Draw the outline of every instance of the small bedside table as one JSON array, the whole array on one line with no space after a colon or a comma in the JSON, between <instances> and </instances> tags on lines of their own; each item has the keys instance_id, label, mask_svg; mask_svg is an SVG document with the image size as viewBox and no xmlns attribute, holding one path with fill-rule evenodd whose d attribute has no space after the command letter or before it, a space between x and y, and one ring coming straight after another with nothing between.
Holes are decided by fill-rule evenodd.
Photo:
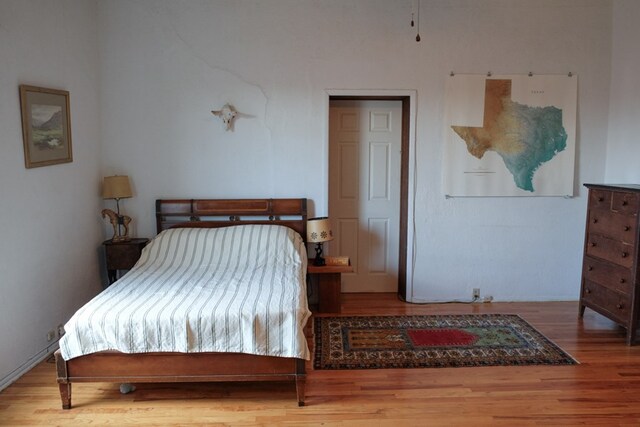
<instances>
[{"instance_id":1,"label":"small bedside table","mask_svg":"<svg viewBox=\"0 0 640 427\"><path fill-rule=\"evenodd\" d=\"M318 285L319 313L341 313L341 274L353 272L353 267L350 265L337 265L313 266L313 259L308 260L307 272L310 276L311 280L314 280Z\"/></svg>"},{"instance_id":2,"label":"small bedside table","mask_svg":"<svg viewBox=\"0 0 640 427\"><path fill-rule=\"evenodd\" d=\"M133 267L140 257L142 250L150 240L146 238L133 238L129 240L121 242L114 242L110 240L104 241L103 245L105 249L106 265L108 275L109 285L117 280L117 270L128 270Z\"/></svg>"}]
</instances>

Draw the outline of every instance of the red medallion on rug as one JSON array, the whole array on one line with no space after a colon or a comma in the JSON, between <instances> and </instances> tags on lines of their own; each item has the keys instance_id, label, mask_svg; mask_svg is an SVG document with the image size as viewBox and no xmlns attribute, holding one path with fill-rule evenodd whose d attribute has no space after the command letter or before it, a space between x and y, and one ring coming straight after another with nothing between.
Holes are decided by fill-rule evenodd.
<instances>
[{"instance_id":1,"label":"red medallion on rug","mask_svg":"<svg viewBox=\"0 0 640 427\"><path fill-rule=\"evenodd\" d=\"M471 345L478 339L477 335L458 329L408 329L407 333L412 342L416 346L448 346Z\"/></svg>"}]
</instances>

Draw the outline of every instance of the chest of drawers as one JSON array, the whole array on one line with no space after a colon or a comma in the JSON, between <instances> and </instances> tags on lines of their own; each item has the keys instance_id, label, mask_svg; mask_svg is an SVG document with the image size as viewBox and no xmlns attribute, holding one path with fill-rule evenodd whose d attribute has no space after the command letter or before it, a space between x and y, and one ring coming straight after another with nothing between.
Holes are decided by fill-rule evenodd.
<instances>
[{"instance_id":1,"label":"chest of drawers","mask_svg":"<svg viewBox=\"0 0 640 427\"><path fill-rule=\"evenodd\" d=\"M627 329L627 342L630 346L635 342L640 312L640 285L639 264L640 252L638 247L640 242L639 231L640 185L608 185L584 184L589 190L580 302L580 317L584 314L585 306L607 317L623 326Z\"/></svg>"}]
</instances>

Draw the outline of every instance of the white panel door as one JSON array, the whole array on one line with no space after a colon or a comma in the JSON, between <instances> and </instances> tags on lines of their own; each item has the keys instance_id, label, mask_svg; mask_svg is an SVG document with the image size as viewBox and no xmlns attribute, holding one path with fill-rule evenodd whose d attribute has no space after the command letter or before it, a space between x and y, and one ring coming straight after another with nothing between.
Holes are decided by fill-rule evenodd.
<instances>
[{"instance_id":1,"label":"white panel door","mask_svg":"<svg viewBox=\"0 0 640 427\"><path fill-rule=\"evenodd\" d=\"M400 200L401 134L402 101L355 101L331 100L330 104L329 143L329 213L335 232L335 240L329 244L328 251L331 255L346 255L350 257L355 273L342 275L342 292L396 292L398 287Z\"/></svg>"}]
</instances>

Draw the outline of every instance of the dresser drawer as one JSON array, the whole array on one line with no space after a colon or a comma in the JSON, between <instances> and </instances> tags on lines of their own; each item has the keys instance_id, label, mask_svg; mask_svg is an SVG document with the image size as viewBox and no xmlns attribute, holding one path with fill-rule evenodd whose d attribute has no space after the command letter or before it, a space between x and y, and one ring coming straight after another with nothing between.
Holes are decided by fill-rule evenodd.
<instances>
[{"instance_id":1,"label":"dresser drawer","mask_svg":"<svg viewBox=\"0 0 640 427\"><path fill-rule=\"evenodd\" d=\"M619 192L612 192L611 210L619 213L636 216L640 204L638 199L639 195L637 193Z\"/></svg>"},{"instance_id":2,"label":"dresser drawer","mask_svg":"<svg viewBox=\"0 0 640 427\"><path fill-rule=\"evenodd\" d=\"M585 257L583 267L583 277L587 280L613 290L627 295L631 295L632 279L631 270L616 265L608 262L589 257Z\"/></svg>"},{"instance_id":3,"label":"dresser drawer","mask_svg":"<svg viewBox=\"0 0 640 427\"><path fill-rule=\"evenodd\" d=\"M588 219L589 223L588 228L589 233L601 234L614 239L619 240L631 245L635 244L636 236L636 228L637 224L636 217L617 213L610 210L590 210Z\"/></svg>"},{"instance_id":4,"label":"dresser drawer","mask_svg":"<svg viewBox=\"0 0 640 427\"><path fill-rule=\"evenodd\" d=\"M586 254L590 256L600 258L614 263L627 268L631 268L634 260L634 246L629 245L619 241L595 234L589 233L587 237L586 248Z\"/></svg>"},{"instance_id":5,"label":"dresser drawer","mask_svg":"<svg viewBox=\"0 0 640 427\"><path fill-rule=\"evenodd\" d=\"M582 301L587 303L592 306L596 306L610 315L613 319L622 324L627 325L628 323L630 311L630 305L628 302L628 297L620 294L614 291L590 281L584 280L583 288L581 297Z\"/></svg>"},{"instance_id":6,"label":"dresser drawer","mask_svg":"<svg viewBox=\"0 0 640 427\"><path fill-rule=\"evenodd\" d=\"M612 191L597 190L593 189L589 191L589 210L611 210Z\"/></svg>"}]
</instances>

